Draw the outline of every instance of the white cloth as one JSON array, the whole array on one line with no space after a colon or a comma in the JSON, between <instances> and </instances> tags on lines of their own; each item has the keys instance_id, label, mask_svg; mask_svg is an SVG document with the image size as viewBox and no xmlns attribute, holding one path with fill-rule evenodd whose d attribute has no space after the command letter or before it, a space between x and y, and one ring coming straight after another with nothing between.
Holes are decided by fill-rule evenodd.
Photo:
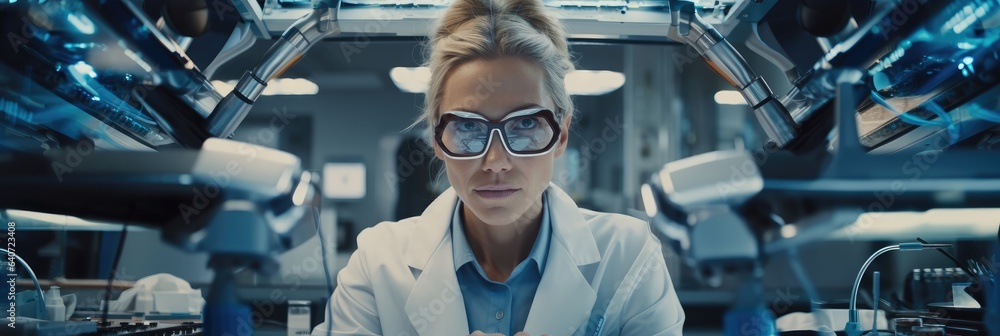
<instances>
[{"instance_id":1,"label":"white cloth","mask_svg":"<svg viewBox=\"0 0 1000 336\"><path fill-rule=\"evenodd\" d=\"M547 189L550 198L552 237L546 268L531 307L524 331L532 335L681 335L684 315L665 265L660 245L645 222L629 216L596 212L578 208L571 198L553 183ZM326 335L330 326L330 335L468 335L466 312L454 269L449 224L458 195L451 188L440 196L419 216L396 222L384 222L361 232L358 237L358 249L338 276L338 285L329 301L324 317L332 316L332 320L318 325L312 335Z\"/></svg>"},{"instance_id":2,"label":"white cloth","mask_svg":"<svg viewBox=\"0 0 1000 336\"><path fill-rule=\"evenodd\" d=\"M194 290L187 281L171 274L165 273L159 273L142 278L134 283L132 288L123 291L118 300L112 301L108 311L118 312L142 310L143 309L135 306L138 299L144 295L148 295L152 305L149 310L164 313L183 313L200 314L205 302L200 289Z\"/></svg>"},{"instance_id":3,"label":"white cloth","mask_svg":"<svg viewBox=\"0 0 1000 336\"><path fill-rule=\"evenodd\" d=\"M808 330L817 331L822 335L834 336L836 331L843 331L849 319L848 309L822 309L818 311L808 313L798 312L787 314L780 317L776 320L776 326L778 331L801 331ZM873 324L872 320L874 315L872 310L859 310L859 322L863 330L870 330ZM883 329L890 329L885 314L885 310L879 310L877 315L878 321L878 328Z\"/></svg>"}]
</instances>

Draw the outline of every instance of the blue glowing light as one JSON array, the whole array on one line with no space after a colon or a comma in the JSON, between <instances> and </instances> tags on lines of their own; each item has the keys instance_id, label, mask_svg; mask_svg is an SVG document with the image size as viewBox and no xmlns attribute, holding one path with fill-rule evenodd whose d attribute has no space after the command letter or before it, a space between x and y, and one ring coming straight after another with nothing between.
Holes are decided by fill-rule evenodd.
<instances>
[{"instance_id":1,"label":"blue glowing light","mask_svg":"<svg viewBox=\"0 0 1000 336\"><path fill-rule=\"evenodd\" d=\"M70 23L82 33L88 35L94 34L96 30L94 23L86 16L74 13L69 13L67 16L67 21Z\"/></svg>"}]
</instances>

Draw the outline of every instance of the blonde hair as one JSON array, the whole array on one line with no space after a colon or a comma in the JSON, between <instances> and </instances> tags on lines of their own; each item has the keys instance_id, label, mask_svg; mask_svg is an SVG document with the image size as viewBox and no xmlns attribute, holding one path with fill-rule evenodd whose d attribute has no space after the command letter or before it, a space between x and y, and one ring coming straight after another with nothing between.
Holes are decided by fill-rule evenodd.
<instances>
[{"instance_id":1,"label":"blonde hair","mask_svg":"<svg viewBox=\"0 0 1000 336\"><path fill-rule=\"evenodd\" d=\"M425 97L423 112L414 125L426 120L429 135L436 124L443 94L443 86L448 75L459 66L473 60L490 60L508 57L515 57L539 65L543 72L543 87L554 101L557 119L561 122L573 116L573 103L565 88L564 77L575 68L570 58L563 27L557 18L544 7L540 0L455 0L438 21L428 41L427 65L431 72L431 79Z\"/></svg>"}]
</instances>

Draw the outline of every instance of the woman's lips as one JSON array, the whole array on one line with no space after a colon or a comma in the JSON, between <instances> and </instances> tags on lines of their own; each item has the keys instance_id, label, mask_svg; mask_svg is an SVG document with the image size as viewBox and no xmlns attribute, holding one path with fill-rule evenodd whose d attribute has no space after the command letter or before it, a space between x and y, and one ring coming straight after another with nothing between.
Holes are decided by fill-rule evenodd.
<instances>
[{"instance_id":1,"label":"woman's lips","mask_svg":"<svg viewBox=\"0 0 1000 336\"><path fill-rule=\"evenodd\" d=\"M509 197L521 189L494 189L475 189L476 194L483 198L492 199L500 199Z\"/></svg>"}]
</instances>

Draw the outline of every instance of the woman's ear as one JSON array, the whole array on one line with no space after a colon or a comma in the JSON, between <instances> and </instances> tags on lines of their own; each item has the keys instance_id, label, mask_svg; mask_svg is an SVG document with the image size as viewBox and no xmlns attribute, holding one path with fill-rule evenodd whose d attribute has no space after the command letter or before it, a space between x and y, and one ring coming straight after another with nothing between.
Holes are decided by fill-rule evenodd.
<instances>
[{"instance_id":1,"label":"woman's ear","mask_svg":"<svg viewBox=\"0 0 1000 336\"><path fill-rule=\"evenodd\" d=\"M560 157L564 153L568 143L569 128L571 119L570 116L566 116L563 121L561 125L561 131L559 135L559 138L555 152L555 157Z\"/></svg>"},{"instance_id":2,"label":"woman's ear","mask_svg":"<svg viewBox=\"0 0 1000 336\"><path fill-rule=\"evenodd\" d=\"M444 155L437 142L438 141L431 141L434 151L436 157L440 160L444 161L445 159Z\"/></svg>"}]
</instances>

